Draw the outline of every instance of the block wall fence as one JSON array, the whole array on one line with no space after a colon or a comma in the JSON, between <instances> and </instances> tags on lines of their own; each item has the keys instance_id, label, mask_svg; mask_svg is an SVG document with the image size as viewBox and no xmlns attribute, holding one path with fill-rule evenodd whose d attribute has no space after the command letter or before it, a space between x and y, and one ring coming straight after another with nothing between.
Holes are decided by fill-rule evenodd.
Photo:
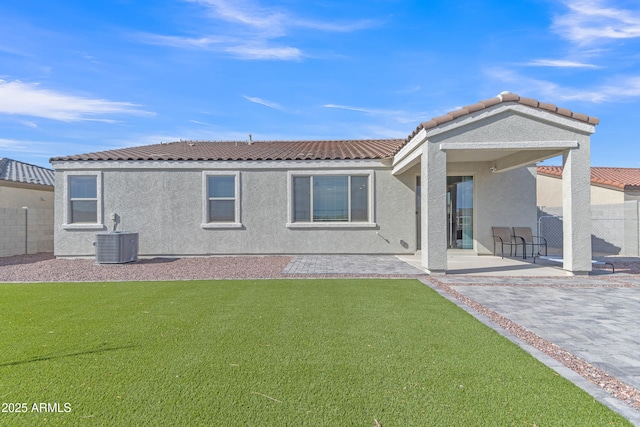
<instances>
[{"instance_id":1,"label":"block wall fence","mask_svg":"<svg viewBox=\"0 0 640 427\"><path fill-rule=\"evenodd\" d=\"M43 208L39 209L5 208L0 208L0 257L4 257L25 254L33 254L41 252L53 252L54 209Z\"/></svg>"}]
</instances>

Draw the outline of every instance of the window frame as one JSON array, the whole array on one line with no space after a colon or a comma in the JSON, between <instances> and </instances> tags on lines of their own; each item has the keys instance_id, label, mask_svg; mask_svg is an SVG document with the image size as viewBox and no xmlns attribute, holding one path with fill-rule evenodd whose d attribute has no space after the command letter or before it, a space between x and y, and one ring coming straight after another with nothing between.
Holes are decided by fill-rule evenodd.
<instances>
[{"instance_id":1,"label":"window frame","mask_svg":"<svg viewBox=\"0 0 640 427\"><path fill-rule=\"evenodd\" d=\"M221 171L204 171L202 175L202 200L203 204L202 211L202 221L201 228L208 229L241 228L243 227L241 220L241 194L240 187L241 183L239 171ZM217 198L209 198L208 178L212 176L230 176L234 177L234 221L230 222L209 222L210 214L210 200L214 200ZM220 200L231 200L230 196L224 198L220 198Z\"/></svg>"},{"instance_id":2,"label":"window frame","mask_svg":"<svg viewBox=\"0 0 640 427\"><path fill-rule=\"evenodd\" d=\"M287 182L288 186L287 195L287 201L288 207L287 228L376 228L375 217L375 175L373 170L326 170L322 171L314 170L309 170L305 171L292 171L288 172ZM313 221L313 176L347 176L349 184L347 189L348 197L348 221ZM368 221L363 221L351 222L351 176L368 177ZM310 182L310 217L309 221L294 221L294 213L295 209L294 196L294 177L311 177Z\"/></svg>"},{"instance_id":3,"label":"window frame","mask_svg":"<svg viewBox=\"0 0 640 427\"><path fill-rule=\"evenodd\" d=\"M102 172L98 171L68 171L64 173L64 222L62 226L63 229L74 229L79 230L83 229L90 230L100 230L105 229L103 215L103 199L102 176ZM96 198L78 200L96 200L96 223L76 223L72 222L72 209L71 188L70 181L73 176L96 176Z\"/></svg>"}]
</instances>

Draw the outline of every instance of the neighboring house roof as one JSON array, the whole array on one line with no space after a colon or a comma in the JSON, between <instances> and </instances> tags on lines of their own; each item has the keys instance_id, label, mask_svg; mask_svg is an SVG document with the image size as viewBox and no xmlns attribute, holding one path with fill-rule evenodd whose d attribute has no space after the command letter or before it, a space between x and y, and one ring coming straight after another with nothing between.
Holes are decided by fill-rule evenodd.
<instances>
[{"instance_id":1,"label":"neighboring house roof","mask_svg":"<svg viewBox=\"0 0 640 427\"><path fill-rule=\"evenodd\" d=\"M591 167L591 183L613 187L625 190L631 190L635 191L640 190L640 168L597 167ZM555 177L561 177L563 168L560 166L537 166L537 173L540 174Z\"/></svg>"},{"instance_id":2,"label":"neighboring house roof","mask_svg":"<svg viewBox=\"0 0 640 427\"><path fill-rule=\"evenodd\" d=\"M423 129L430 129L481 110L503 103L516 103L542 110L594 125L599 124L599 119L558 107L529 98L525 98L508 92L504 92L495 97L470 105L422 123L407 138L399 139L338 140L324 141L320 140L300 141L257 141L250 144L245 141L218 142L212 141L180 141L67 156L53 157L49 161L108 161L119 160L132 161L155 160L191 161L196 160L210 161L239 160L333 160L368 159L382 159L392 157L414 136Z\"/></svg>"},{"instance_id":3,"label":"neighboring house roof","mask_svg":"<svg viewBox=\"0 0 640 427\"><path fill-rule=\"evenodd\" d=\"M77 155L51 158L51 161L74 161L125 160L131 161L150 160L170 160L179 161L192 160L213 161L246 160L319 160L374 159L379 159L391 157L403 143L403 139L386 139L382 140L352 140L330 141L257 141L250 143L242 142L184 141L158 144Z\"/></svg>"},{"instance_id":4,"label":"neighboring house roof","mask_svg":"<svg viewBox=\"0 0 640 427\"><path fill-rule=\"evenodd\" d=\"M54 186L54 171L50 169L6 158L0 158L0 180L31 184L50 186Z\"/></svg>"}]
</instances>

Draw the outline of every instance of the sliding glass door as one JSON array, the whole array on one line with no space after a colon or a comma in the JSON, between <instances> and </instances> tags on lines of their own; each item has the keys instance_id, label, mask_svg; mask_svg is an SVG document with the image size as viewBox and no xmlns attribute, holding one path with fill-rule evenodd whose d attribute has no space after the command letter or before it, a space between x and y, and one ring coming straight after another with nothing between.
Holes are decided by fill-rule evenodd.
<instances>
[{"instance_id":1,"label":"sliding glass door","mask_svg":"<svg viewBox=\"0 0 640 427\"><path fill-rule=\"evenodd\" d=\"M473 176L449 176L447 179L447 222L448 226L447 241L448 248L453 249L473 249Z\"/></svg>"}]
</instances>

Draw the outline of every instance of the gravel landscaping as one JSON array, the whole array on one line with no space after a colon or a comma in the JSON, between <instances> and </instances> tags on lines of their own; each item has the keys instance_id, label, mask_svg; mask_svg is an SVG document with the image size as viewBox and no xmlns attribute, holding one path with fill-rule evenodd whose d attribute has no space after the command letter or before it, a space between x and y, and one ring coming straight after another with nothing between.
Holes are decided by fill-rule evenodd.
<instances>
[{"instance_id":1,"label":"gravel landscaping","mask_svg":"<svg viewBox=\"0 0 640 427\"><path fill-rule=\"evenodd\" d=\"M292 256L221 256L181 258L157 258L141 259L135 262L126 264L96 264L95 259L57 259L50 253L31 254L0 258L0 282L66 282L89 281L133 281L230 279L267 278L278 278L283 277L281 273L291 260Z\"/></svg>"}]
</instances>

